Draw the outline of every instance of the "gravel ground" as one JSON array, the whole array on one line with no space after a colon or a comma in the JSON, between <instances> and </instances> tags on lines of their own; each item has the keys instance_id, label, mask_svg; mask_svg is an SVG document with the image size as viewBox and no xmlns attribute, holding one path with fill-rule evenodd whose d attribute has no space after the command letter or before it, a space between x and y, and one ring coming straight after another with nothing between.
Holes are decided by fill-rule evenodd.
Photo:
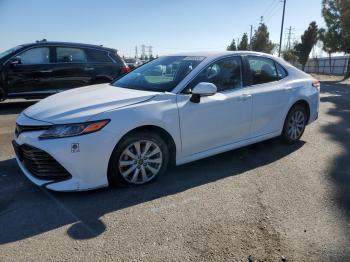
<instances>
[{"instance_id":1,"label":"gravel ground","mask_svg":"<svg viewBox=\"0 0 350 262\"><path fill-rule=\"evenodd\" d=\"M108 189L79 193L55 193L35 186L24 177L16 165L10 142L17 113L34 102L22 101L0 103L0 261L350 261L350 85L339 82L323 82L319 121L308 127L300 142L292 146L282 145L278 138L171 169L160 180L144 186L119 189Z\"/></svg>"}]
</instances>

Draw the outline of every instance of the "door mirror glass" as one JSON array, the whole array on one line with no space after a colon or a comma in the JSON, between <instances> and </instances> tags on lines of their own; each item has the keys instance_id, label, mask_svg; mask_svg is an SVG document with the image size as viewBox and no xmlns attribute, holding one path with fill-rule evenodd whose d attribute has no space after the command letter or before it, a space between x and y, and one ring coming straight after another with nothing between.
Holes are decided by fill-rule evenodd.
<instances>
[{"instance_id":1,"label":"door mirror glass","mask_svg":"<svg viewBox=\"0 0 350 262\"><path fill-rule=\"evenodd\" d=\"M193 88L192 93L191 101L195 103L199 103L200 101L200 97L203 96L209 96L213 95L217 92L217 88L215 84L206 82L200 82Z\"/></svg>"}]
</instances>

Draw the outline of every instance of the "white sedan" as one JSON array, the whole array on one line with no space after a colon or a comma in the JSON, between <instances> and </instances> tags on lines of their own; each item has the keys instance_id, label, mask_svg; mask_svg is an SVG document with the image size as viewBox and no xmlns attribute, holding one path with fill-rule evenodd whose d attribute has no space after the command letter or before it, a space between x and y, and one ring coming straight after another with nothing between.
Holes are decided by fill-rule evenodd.
<instances>
[{"instance_id":1,"label":"white sedan","mask_svg":"<svg viewBox=\"0 0 350 262\"><path fill-rule=\"evenodd\" d=\"M18 116L13 143L18 164L25 175L34 183L52 190L61 191L87 190L111 185L132 184L143 184L155 179L165 172L169 164L179 165L268 139L279 136L289 144L298 141L302 135L307 124L317 120L318 114L320 85L318 81L287 63L283 60L266 54L251 52L218 52L214 53L189 53L160 57L138 68L110 84L102 84L79 88L53 95L28 108Z\"/></svg>"}]
</instances>

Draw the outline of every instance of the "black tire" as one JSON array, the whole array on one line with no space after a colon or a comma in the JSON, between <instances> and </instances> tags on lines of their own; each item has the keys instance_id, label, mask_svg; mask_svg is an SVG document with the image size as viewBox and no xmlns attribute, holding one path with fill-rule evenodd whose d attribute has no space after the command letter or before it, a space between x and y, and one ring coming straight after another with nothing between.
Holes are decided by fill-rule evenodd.
<instances>
[{"instance_id":1,"label":"black tire","mask_svg":"<svg viewBox=\"0 0 350 262\"><path fill-rule=\"evenodd\" d=\"M109 168L108 177L110 185L115 186L119 186L136 185L126 180L122 175L120 171L121 168L120 163L121 154L129 147L134 143L141 141L141 143L145 143L145 141L149 141L153 143L158 146L161 152L162 162L158 167L159 169L158 173L152 178L148 181L142 184L148 183L158 178L166 171L169 164L170 155L168 147L164 141L159 135L155 133L141 132L134 132L124 138L118 143L113 152L110 159L109 164ZM143 176L140 173L139 176Z\"/></svg>"},{"instance_id":2,"label":"black tire","mask_svg":"<svg viewBox=\"0 0 350 262\"><path fill-rule=\"evenodd\" d=\"M304 132L306 127L308 118L307 111L304 106L298 104L294 106L293 106L288 113L286 118L285 121L281 137L286 144L293 144L300 140L300 139ZM294 125L295 121L293 123L293 115L295 118L297 114L301 114L303 116L302 127L300 121L300 127L298 123ZM293 127L298 131L293 132L293 130L291 132L290 129L293 129ZM294 126L298 124L298 127Z\"/></svg>"},{"instance_id":3,"label":"black tire","mask_svg":"<svg viewBox=\"0 0 350 262\"><path fill-rule=\"evenodd\" d=\"M5 92L0 86L0 102L4 101L5 100L6 100Z\"/></svg>"}]
</instances>

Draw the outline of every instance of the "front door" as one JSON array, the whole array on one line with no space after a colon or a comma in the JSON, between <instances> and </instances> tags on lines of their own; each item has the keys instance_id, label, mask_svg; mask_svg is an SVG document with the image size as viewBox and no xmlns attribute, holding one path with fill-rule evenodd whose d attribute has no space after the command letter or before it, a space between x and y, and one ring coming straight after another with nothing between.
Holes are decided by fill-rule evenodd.
<instances>
[{"instance_id":1,"label":"front door","mask_svg":"<svg viewBox=\"0 0 350 262\"><path fill-rule=\"evenodd\" d=\"M201 97L199 104L190 101L190 95L184 94L178 94L177 101L179 111L182 146L182 154L184 157L201 152L247 139L249 135L251 120L251 115L252 101L251 96L242 85L242 73L241 58L238 56L233 56L215 62L203 70L189 85L184 92L190 93L191 89L197 84L201 82L209 82L215 84L218 89L217 93L211 96Z\"/></svg>"},{"instance_id":2,"label":"front door","mask_svg":"<svg viewBox=\"0 0 350 262\"><path fill-rule=\"evenodd\" d=\"M7 86L7 91L9 96L22 96L20 95L32 96L50 94L55 92L51 84L52 70L50 60L50 47L36 47L25 51L17 55L18 59L15 59L19 62L16 64L12 64L11 61L7 62L4 70L5 82Z\"/></svg>"}]
</instances>

